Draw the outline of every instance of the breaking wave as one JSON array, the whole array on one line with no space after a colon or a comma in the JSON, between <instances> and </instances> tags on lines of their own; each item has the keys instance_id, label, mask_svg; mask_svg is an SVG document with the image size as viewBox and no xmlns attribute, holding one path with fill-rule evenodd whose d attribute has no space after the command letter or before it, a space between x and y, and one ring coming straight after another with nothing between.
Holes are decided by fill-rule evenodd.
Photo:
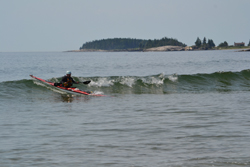
<instances>
[{"instance_id":1,"label":"breaking wave","mask_svg":"<svg viewBox=\"0 0 250 167\"><path fill-rule=\"evenodd\" d=\"M105 94L159 94L182 93L195 93L218 92L241 91L250 91L250 69L237 72L222 72L222 71L209 74L200 74L184 75L172 74L170 75L160 74L148 76L118 76L96 77L72 77L77 81L82 81L91 80L91 83L89 85L79 84L74 86L76 86L83 90L87 90L99 92L103 92ZM1 83L2 87L0 89L0 96L4 94L15 93L28 93L32 90L49 91L49 89L44 86L37 84L31 79L29 80L9 81ZM50 81L55 82L59 82L60 78L51 78Z\"/></svg>"}]
</instances>

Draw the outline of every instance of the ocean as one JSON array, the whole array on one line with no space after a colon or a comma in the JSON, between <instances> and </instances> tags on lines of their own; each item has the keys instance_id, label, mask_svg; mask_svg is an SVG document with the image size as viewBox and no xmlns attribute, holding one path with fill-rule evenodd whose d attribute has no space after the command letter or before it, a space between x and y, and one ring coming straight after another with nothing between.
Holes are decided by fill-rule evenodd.
<instances>
[{"instance_id":1,"label":"ocean","mask_svg":"<svg viewBox=\"0 0 250 167\"><path fill-rule=\"evenodd\" d=\"M84 167L196 167L225 166L229 167L244 166L250 166L250 52L237 52L233 50L223 50L221 51L187 51L165 52L11 52L0 52L0 70L1 74L0 83L0 167ZM30 74L40 78L58 83L67 70L71 71L74 79L81 82L91 80L90 85L75 84L79 89L91 91L96 94L104 94L106 97L80 96L67 94L57 91L52 87L36 82L30 78Z\"/></svg>"}]
</instances>

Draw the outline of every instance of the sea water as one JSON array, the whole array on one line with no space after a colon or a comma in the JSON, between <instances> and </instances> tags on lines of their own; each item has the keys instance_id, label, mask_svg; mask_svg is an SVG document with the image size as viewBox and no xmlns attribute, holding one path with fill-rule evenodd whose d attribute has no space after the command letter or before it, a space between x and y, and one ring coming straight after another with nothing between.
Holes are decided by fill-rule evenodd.
<instances>
[{"instance_id":1,"label":"sea water","mask_svg":"<svg viewBox=\"0 0 250 167\"><path fill-rule=\"evenodd\" d=\"M79 53L69 52L6 52L0 53L0 84L0 167L34 166L49 167L80 167L84 166L119 167L160 167L171 166L175 167L214 166L250 166L250 108L250 52L235 52L235 49L225 51L153 52L83 52ZM86 85L82 84L74 85L80 89L92 91L94 93L107 95L106 97L76 96L59 92L50 87L32 80L29 76L31 74L40 78L58 83L67 70L71 71L74 79L81 82L91 80L90 84Z\"/></svg>"}]
</instances>

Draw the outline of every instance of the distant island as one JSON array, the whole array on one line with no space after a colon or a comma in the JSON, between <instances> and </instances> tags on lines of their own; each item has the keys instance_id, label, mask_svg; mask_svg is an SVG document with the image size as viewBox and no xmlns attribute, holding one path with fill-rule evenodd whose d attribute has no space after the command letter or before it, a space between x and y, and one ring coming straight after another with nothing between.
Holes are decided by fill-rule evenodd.
<instances>
[{"instance_id":1,"label":"distant island","mask_svg":"<svg viewBox=\"0 0 250 167\"><path fill-rule=\"evenodd\" d=\"M186 45L185 43L180 42L176 39L164 37L165 38L160 39L148 40L139 39L127 38L118 38L108 39L96 40L89 42L84 43L80 48L78 51L158 51L168 51L179 50L183 50ZM155 50L151 48L153 48L158 48Z\"/></svg>"},{"instance_id":2,"label":"distant island","mask_svg":"<svg viewBox=\"0 0 250 167\"><path fill-rule=\"evenodd\" d=\"M208 39L208 41L207 41L205 36L203 40L202 40L198 37L196 41L195 40L195 45L189 46L181 42L176 39L164 37L165 38L150 40L152 39L146 40L142 39L124 38L110 38L106 39L96 40L89 42L84 43L79 49L80 50L72 50L67 52L132 52L141 51L146 52L169 51L179 51L202 50L213 50L236 49L242 49L249 48L250 44L250 40L248 46L245 46L245 43L233 43L235 44L229 46L227 42L225 41L221 43L216 47L212 39ZM242 50L245 51L250 51L248 50Z\"/></svg>"}]
</instances>

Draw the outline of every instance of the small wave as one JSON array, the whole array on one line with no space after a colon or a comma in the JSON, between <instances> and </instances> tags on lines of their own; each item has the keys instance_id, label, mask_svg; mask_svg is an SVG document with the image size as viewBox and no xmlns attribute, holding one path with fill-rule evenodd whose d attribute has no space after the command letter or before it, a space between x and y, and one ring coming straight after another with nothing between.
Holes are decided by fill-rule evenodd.
<instances>
[{"instance_id":1,"label":"small wave","mask_svg":"<svg viewBox=\"0 0 250 167\"><path fill-rule=\"evenodd\" d=\"M74 85L83 90L90 90L96 94L100 93L109 94L119 93L124 94L138 94L147 93L152 94L185 93L196 93L211 92L215 91L219 92L240 91L250 91L250 70L247 69L239 72L223 71L214 72L216 73L204 74L180 75L176 74L166 75L162 73L161 74L146 76L118 76L96 77L90 77L86 78L82 77L73 77L77 81L82 81L91 80L90 84L86 85L82 84ZM24 93L30 90L35 89L44 89L48 90L48 86L35 81L31 80L8 81L2 82L2 86L0 88L0 95L4 92L6 93L11 91L14 92ZM55 78L47 79L53 82L59 82L61 78Z\"/></svg>"},{"instance_id":2,"label":"small wave","mask_svg":"<svg viewBox=\"0 0 250 167\"><path fill-rule=\"evenodd\" d=\"M250 70L248 69L239 72L221 71L209 74L201 74L183 75L173 74L169 75L161 74L140 77L138 76L117 76L101 77L97 77L87 78L92 81L89 86L94 89L96 87L111 90L116 93L156 93L184 93L193 92L197 93L216 91L220 92L235 91L250 91Z\"/></svg>"}]
</instances>

